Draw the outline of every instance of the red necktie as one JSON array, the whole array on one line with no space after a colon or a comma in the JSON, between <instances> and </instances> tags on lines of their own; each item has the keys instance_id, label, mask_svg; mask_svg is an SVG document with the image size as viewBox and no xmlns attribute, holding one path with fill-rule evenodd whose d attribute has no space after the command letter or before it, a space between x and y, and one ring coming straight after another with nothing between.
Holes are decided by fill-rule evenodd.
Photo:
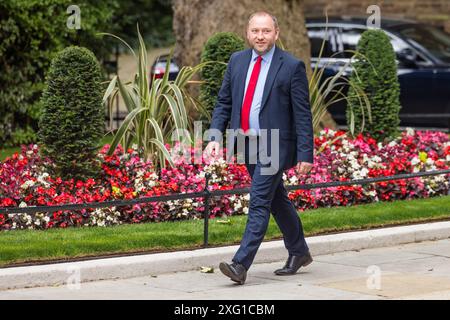
<instances>
[{"instance_id":1,"label":"red necktie","mask_svg":"<svg viewBox=\"0 0 450 320\"><path fill-rule=\"evenodd\" d=\"M249 119L252 102L259 75L261 67L262 56L258 56L257 60L253 68L250 79L248 84L243 103L241 117L241 127L245 134L249 128Z\"/></svg>"}]
</instances>

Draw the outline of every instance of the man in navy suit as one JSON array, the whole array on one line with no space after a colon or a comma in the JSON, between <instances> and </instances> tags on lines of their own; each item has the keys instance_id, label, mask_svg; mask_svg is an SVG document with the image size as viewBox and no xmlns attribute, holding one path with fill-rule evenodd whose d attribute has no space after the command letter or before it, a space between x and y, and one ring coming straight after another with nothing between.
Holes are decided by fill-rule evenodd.
<instances>
[{"instance_id":1,"label":"man in navy suit","mask_svg":"<svg viewBox=\"0 0 450 320\"><path fill-rule=\"evenodd\" d=\"M301 221L295 208L289 198L282 179L284 170L297 166L299 173L307 174L311 169L313 161L313 132L307 80L304 63L274 45L279 35L278 19L266 12L256 12L250 16L247 28L247 39L251 49L234 53L230 58L213 114L210 130L224 133L228 124L237 135L227 134L231 138L233 150L239 149L238 139L243 136L245 149L243 153L247 169L252 178L247 225L239 248L230 264L224 262L220 263L220 270L232 280L240 284L244 284L249 269L266 232L271 211L283 235L284 242L289 255L284 267L275 271L276 275L294 275L300 267L310 264L312 260L304 235ZM210 141L205 150L206 156L219 155L221 148L221 141L217 141L217 137L210 135ZM251 144L256 145L256 156L251 151ZM264 153L270 155L270 159L260 156Z\"/></svg>"}]
</instances>

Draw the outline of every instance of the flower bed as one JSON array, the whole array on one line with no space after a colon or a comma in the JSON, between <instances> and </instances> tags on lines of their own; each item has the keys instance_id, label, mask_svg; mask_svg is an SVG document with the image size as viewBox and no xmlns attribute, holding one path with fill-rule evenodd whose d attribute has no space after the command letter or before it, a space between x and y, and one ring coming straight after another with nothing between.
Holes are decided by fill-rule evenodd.
<instances>
[{"instance_id":1,"label":"flower bed","mask_svg":"<svg viewBox=\"0 0 450 320\"><path fill-rule=\"evenodd\" d=\"M181 193L198 192L204 190L204 177L206 172L212 173L211 190L224 190L248 186L251 182L244 165L227 164L223 161L193 165L178 160L175 167L156 173L151 164L140 159L135 149L124 150L119 147L111 157L106 155L108 144L97 154L103 166L100 177L84 181L64 180L49 175L44 169L52 164L46 159L40 158L37 145L29 145L0 164L0 207L54 205L72 203L84 203ZM386 144L378 143L372 138L360 135L354 139L349 139L343 131L327 130L321 132L315 139L315 163L310 175L299 175L294 168L286 171L283 177L287 185L350 180L432 170L448 169L450 165L450 141L445 133L425 131L421 132L408 129L398 138ZM152 222L201 218L204 210L202 199L198 198L120 207L39 213L34 216L26 214L10 215L0 214L0 230L21 229L42 229L73 226L103 226L126 223ZM340 206L399 199L422 198L447 194L449 189L448 175L437 176L382 182L361 186L334 187L310 190L299 190L288 194L299 210L321 207ZM247 214L249 195L231 195L215 199L210 217L237 214Z\"/></svg>"}]
</instances>

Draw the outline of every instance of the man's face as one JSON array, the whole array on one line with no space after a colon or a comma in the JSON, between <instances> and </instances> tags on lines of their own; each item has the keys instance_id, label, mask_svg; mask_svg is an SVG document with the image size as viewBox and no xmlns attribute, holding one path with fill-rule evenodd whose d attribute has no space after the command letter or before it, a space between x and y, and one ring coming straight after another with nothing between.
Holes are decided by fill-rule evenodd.
<instances>
[{"instance_id":1,"label":"man's face","mask_svg":"<svg viewBox=\"0 0 450 320\"><path fill-rule=\"evenodd\" d=\"M260 16L254 16L250 21L247 28L247 40L250 45L257 53L261 55L269 51L273 46L278 38L279 34L279 30L275 28L274 22L270 16L266 15Z\"/></svg>"}]
</instances>

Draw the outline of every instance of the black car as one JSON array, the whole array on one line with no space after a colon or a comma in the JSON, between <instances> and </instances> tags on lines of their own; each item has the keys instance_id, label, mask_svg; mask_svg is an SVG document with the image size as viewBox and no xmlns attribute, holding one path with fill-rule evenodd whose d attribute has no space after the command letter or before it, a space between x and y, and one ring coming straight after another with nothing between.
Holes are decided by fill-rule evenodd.
<instances>
[{"instance_id":1,"label":"black car","mask_svg":"<svg viewBox=\"0 0 450 320\"><path fill-rule=\"evenodd\" d=\"M402 107L400 112L401 126L450 127L450 35L435 27L411 21L381 19L381 27L390 38L397 57L398 75L401 90L400 99ZM351 58L351 53L338 53L344 50L356 50L356 46L361 35L367 29L366 18L335 18L328 19L327 33L325 19L306 19L306 25L311 45L311 61L313 69L318 62L318 57L323 40L327 36L319 67L325 67L325 76L334 75ZM345 124L345 102L332 105L329 110L338 124ZM347 76L351 73L350 68L343 73ZM332 59L331 56L337 53Z\"/></svg>"},{"instance_id":2,"label":"black car","mask_svg":"<svg viewBox=\"0 0 450 320\"><path fill-rule=\"evenodd\" d=\"M386 32L390 39L397 56L398 74L401 89L400 100L402 107L400 112L401 126L450 127L450 35L435 27L407 20L381 19L381 28ZM331 76L336 74L351 57L351 53L339 53L344 50L356 50L356 46L362 33L367 30L366 17L360 18L333 17L328 20L328 27L326 32L326 22L324 18L310 18L305 20L311 45L311 61L313 69L318 62L318 57L323 40L327 36L319 67L325 67L324 76ZM344 101L331 106L329 110L338 124L345 125L345 113L346 105ZM152 67L150 75L160 79L164 74L168 55L163 55L156 60ZM171 61L169 79L174 80L178 74L179 68L176 61ZM348 76L351 71L350 67L344 74Z\"/></svg>"}]
</instances>

